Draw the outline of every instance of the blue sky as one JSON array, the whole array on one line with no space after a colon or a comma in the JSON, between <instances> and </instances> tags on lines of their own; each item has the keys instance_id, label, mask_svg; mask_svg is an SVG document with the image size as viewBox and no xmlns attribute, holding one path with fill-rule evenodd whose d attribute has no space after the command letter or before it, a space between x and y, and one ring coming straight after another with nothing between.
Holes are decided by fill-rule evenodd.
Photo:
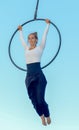
<instances>
[{"instance_id":1,"label":"blue sky","mask_svg":"<svg viewBox=\"0 0 79 130\"><path fill-rule=\"evenodd\" d=\"M25 22L34 18L34 13L37 0L12 0L14 1L6 0L8 1L1 0L0 3L0 75L1 73L0 80L0 129L3 130L27 130L25 129L32 130L36 129L40 130L70 130L79 129L79 122L78 124L79 118L79 57L79 19L79 1L77 0L70 1L66 0L66 1L61 0L57 1L47 0L40 0L38 12L38 18L48 18L54 23L55 23L60 30L62 37L62 44L61 49L59 54L53 63L49 66L43 70L44 74L45 74L48 81L46 92L46 100L49 105L51 115L52 123L50 126L45 127L41 125L41 121L39 117L34 110L30 101L28 97L24 81L25 79L26 73L19 70L12 64L9 58L8 53L8 47L10 39L13 33L16 29L18 25L22 24ZM58 43L58 35L54 27L50 26L50 27L47 39L47 44L42 60L42 65L47 63L52 57L55 53L57 49ZM25 66L24 51L21 45L19 38L19 34L17 33L12 43L12 55L16 63L24 68ZM40 42L44 29L46 25L44 22L35 22L23 27L24 37L27 42L27 35L33 31L38 31L39 41Z\"/></svg>"}]
</instances>

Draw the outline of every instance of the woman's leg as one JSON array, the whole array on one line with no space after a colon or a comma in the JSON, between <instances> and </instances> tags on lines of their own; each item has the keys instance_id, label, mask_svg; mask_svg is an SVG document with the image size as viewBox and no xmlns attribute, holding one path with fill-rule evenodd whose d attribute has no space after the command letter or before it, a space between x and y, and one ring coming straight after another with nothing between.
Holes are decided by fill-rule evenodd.
<instances>
[{"instance_id":1,"label":"woman's leg","mask_svg":"<svg viewBox=\"0 0 79 130\"><path fill-rule=\"evenodd\" d=\"M37 89L36 90L37 102L39 106L43 112L44 116L47 117L50 115L49 112L48 105L45 100L45 93L46 85L47 83L45 81L43 82L38 83Z\"/></svg>"},{"instance_id":2,"label":"woman's leg","mask_svg":"<svg viewBox=\"0 0 79 130\"><path fill-rule=\"evenodd\" d=\"M36 90L37 86L36 86L38 81L35 81L31 83L28 89L28 95L37 113L41 118L42 122L42 124L46 126L47 125L45 119L42 109L38 106L36 95Z\"/></svg>"},{"instance_id":3,"label":"woman's leg","mask_svg":"<svg viewBox=\"0 0 79 130\"><path fill-rule=\"evenodd\" d=\"M28 88L27 90L29 98L31 101L35 109L36 109L37 103L36 99L36 95L35 82L32 82Z\"/></svg>"},{"instance_id":4,"label":"woman's leg","mask_svg":"<svg viewBox=\"0 0 79 130\"><path fill-rule=\"evenodd\" d=\"M45 120L44 118L46 117L47 121L48 124L52 123L51 122L49 110L48 105L45 100L45 93L46 85L47 83L44 75L40 78L42 79L40 83L39 81L36 91L37 101L39 107L37 108L43 112L42 119Z\"/></svg>"},{"instance_id":5,"label":"woman's leg","mask_svg":"<svg viewBox=\"0 0 79 130\"><path fill-rule=\"evenodd\" d=\"M41 117L42 123L43 125L46 125L46 121L45 121L45 118L46 116L45 115L47 115L47 123L48 123L48 119L49 119L48 117L49 117L47 113L49 113L48 106L47 103L43 100L42 99L44 99L43 97L44 97L45 90L43 89L43 92L40 91L40 89L37 89L37 88L40 88L38 87L38 80L37 81L34 81L30 84L30 86L28 87L27 91L28 91L28 95L37 113ZM40 103L43 102L43 104ZM41 95L41 98L40 98ZM43 107L44 107L44 110ZM46 109L47 109L47 110ZM47 112L48 111L48 112ZM46 114L45 113L46 113Z\"/></svg>"},{"instance_id":6,"label":"woman's leg","mask_svg":"<svg viewBox=\"0 0 79 130\"><path fill-rule=\"evenodd\" d=\"M37 94L36 90L38 82L37 80L35 81L33 81L30 85L27 90L28 91L28 95L36 111L39 116L43 115L42 109L39 109L38 102L37 103L37 98L36 94L37 96L36 92Z\"/></svg>"}]
</instances>

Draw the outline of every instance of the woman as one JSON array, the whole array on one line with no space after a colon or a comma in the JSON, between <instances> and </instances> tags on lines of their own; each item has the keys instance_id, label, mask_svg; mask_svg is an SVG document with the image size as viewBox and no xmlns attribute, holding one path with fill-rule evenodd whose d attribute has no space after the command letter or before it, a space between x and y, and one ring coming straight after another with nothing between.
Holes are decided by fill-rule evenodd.
<instances>
[{"instance_id":1,"label":"woman","mask_svg":"<svg viewBox=\"0 0 79 130\"><path fill-rule=\"evenodd\" d=\"M48 105L45 100L44 95L45 97L45 90L47 82L47 81L41 69L40 64L42 54L45 47L46 39L49 28L50 22L50 20L46 19L45 21L47 25L44 32L42 39L42 40L39 46L37 46L38 38L36 31L35 33L33 33L29 34L28 38L29 46L25 43L22 32L22 26L18 26L18 29L20 33L20 38L23 46L25 50L26 63L27 67L27 73L25 81L26 86L28 94L29 97L37 113L41 118L43 126L44 125L46 125L51 123L50 113L49 112Z\"/></svg>"}]
</instances>

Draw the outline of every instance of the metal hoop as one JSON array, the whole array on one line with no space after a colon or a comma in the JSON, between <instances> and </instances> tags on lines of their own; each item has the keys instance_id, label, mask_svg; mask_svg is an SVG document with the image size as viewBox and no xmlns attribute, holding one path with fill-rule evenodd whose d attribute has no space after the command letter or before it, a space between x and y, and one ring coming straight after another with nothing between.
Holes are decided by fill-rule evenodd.
<instances>
[{"instance_id":1,"label":"metal hoop","mask_svg":"<svg viewBox=\"0 0 79 130\"><path fill-rule=\"evenodd\" d=\"M57 31L59 38L59 44L58 49L55 55L54 56L51 61L49 61L46 65L41 68L42 69L43 69L49 65L54 61L58 54L60 50L61 46L61 36L60 32L58 28L54 23L50 21L51 25L53 25ZM14 66L23 71L28 71L26 69L22 68L15 63L11 55L11 44L14 37L18 30L19 29L16 29L12 36L10 40L8 49L9 57ZM21 25L22 26L23 26L31 22L36 21L45 21L45 19L40 18L38 19L33 19L26 22Z\"/></svg>"}]
</instances>

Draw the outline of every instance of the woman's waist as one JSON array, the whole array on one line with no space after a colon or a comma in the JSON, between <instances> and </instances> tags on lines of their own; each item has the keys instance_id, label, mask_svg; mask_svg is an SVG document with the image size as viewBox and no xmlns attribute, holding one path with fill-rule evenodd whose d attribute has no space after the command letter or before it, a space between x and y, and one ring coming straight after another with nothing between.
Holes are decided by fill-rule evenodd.
<instances>
[{"instance_id":1,"label":"woman's waist","mask_svg":"<svg viewBox=\"0 0 79 130\"><path fill-rule=\"evenodd\" d=\"M41 70L40 62L34 62L36 63L31 63L26 65L27 67L27 73L30 74L34 74L40 72Z\"/></svg>"}]
</instances>

